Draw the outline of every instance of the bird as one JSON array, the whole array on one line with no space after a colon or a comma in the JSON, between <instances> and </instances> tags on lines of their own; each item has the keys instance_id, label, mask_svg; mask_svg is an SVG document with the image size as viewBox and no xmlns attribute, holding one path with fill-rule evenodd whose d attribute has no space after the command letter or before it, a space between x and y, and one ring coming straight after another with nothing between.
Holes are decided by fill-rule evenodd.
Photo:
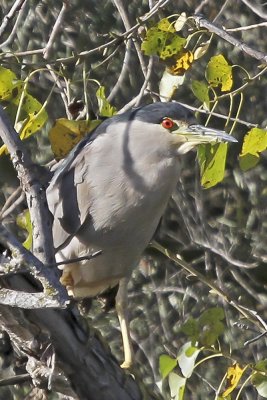
<instances>
[{"instance_id":1,"label":"bird","mask_svg":"<svg viewBox=\"0 0 267 400\"><path fill-rule=\"evenodd\" d=\"M150 242L179 179L181 167L181 157L200 143L236 142L236 139L224 132L197 124L194 114L178 102L156 102L134 108L105 120L76 146L56 169L46 192L49 209L53 216L53 236L56 260L62 270L61 282L66 288L69 295L75 299L93 298L118 285L118 290L115 301L115 306L120 324L124 354L123 368L129 368L133 363L134 355L130 335L127 298L127 285L133 271L138 265L142 254ZM89 255L97 252L98 256L90 259Z\"/></svg>"}]
</instances>

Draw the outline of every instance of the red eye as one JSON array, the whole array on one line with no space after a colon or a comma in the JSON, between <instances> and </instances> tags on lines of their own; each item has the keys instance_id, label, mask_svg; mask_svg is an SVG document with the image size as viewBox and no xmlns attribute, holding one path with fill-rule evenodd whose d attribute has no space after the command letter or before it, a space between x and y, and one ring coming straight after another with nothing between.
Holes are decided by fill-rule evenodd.
<instances>
[{"instance_id":1,"label":"red eye","mask_svg":"<svg viewBox=\"0 0 267 400\"><path fill-rule=\"evenodd\" d=\"M169 129L173 128L174 124L173 120L170 119L170 118L166 118L161 122L163 123L161 123L164 128Z\"/></svg>"}]
</instances>

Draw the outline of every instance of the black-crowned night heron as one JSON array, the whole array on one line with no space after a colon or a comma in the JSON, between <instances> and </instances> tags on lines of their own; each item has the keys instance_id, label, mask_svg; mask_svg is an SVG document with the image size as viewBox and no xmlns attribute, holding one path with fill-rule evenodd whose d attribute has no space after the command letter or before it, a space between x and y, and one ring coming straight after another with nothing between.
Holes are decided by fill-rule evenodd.
<instances>
[{"instance_id":1,"label":"black-crowned night heron","mask_svg":"<svg viewBox=\"0 0 267 400\"><path fill-rule=\"evenodd\" d=\"M73 260L101 250L101 254L95 258L63 265L62 283L66 286L69 294L78 299L96 296L119 284L116 300L116 308L122 333L125 360L123 366L128 367L132 362L132 350L127 318L127 283L133 270L137 265L144 250L151 240L178 180L180 171L180 157L198 144L210 142L237 141L224 132L197 125L192 113L178 103L154 103L119 114L103 122L92 134L77 145L56 171L47 191L49 208L54 217L53 234L57 262Z\"/></svg>"}]
</instances>

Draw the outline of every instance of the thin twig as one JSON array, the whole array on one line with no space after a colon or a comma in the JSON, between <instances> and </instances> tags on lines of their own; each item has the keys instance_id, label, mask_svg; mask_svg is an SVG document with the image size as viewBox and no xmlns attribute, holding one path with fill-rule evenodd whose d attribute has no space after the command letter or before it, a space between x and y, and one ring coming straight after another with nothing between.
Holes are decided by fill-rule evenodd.
<instances>
[{"instance_id":1,"label":"thin twig","mask_svg":"<svg viewBox=\"0 0 267 400\"><path fill-rule=\"evenodd\" d=\"M55 40L55 38L59 31L62 26L65 15L67 8L67 2L63 0L63 4L58 16L54 25L48 41L44 50L44 59L48 59L50 55L52 48L53 43Z\"/></svg>"},{"instance_id":2,"label":"thin twig","mask_svg":"<svg viewBox=\"0 0 267 400\"><path fill-rule=\"evenodd\" d=\"M152 71L153 67L153 57L150 57L149 62L147 67L147 71L144 82L138 95L136 98L135 106L138 107L144 95L144 93L148 87Z\"/></svg>"},{"instance_id":3,"label":"thin twig","mask_svg":"<svg viewBox=\"0 0 267 400\"><path fill-rule=\"evenodd\" d=\"M131 25L122 0L113 0L114 3L118 10L126 30L127 31L131 30ZM147 73L147 69L145 61L142 53L141 50L140 44L137 42L136 38L132 38L133 43L138 57L141 69L143 73L144 77L146 77Z\"/></svg>"},{"instance_id":4,"label":"thin twig","mask_svg":"<svg viewBox=\"0 0 267 400\"><path fill-rule=\"evenodd\" d=\"M0 27L0 37L2 36L11 20L12 20L16 12L21 8L23 4L26 0L16 0L12 6L9 12L4 16L3 21Z\"/></svg>"},{"instance_id":5,"label":"thin twig","mask_svg":"<svg viewBox=\"0 0 267 400\"><path fill-rule=\"evenodd\" d=\"M55 265L57 266L70 264L80 262L86 260L90 260L102 254L102 250L98 250L100 251L95 251L95 252L86 256L84 256L67 260L62 261L60 262L56 262Z\"/></svg>"},{"instance_id":6,"label":"thin twig","mask_svg":"<svg viewBox=\"0 0 267 400\"><path fill-rule=\"evenodd\" d=\"M237 302L233 300L221 289L211 280L209 279L200 272L187 263L181 259L175 254L162 246L157 242L153 241L151 244L152 247L157 250L171 260L177 265L181 267L192 275L195 276L203 283L211 289L219 296L230 305L234 308L242 315L246 318L251 321L262 330L266 331L266 323L259 317L257 313L241 305Z\"/></svg>"},{"instance_id":7,"label":"thin twig","mask_svg":"<svg viewBox=\"0 0 267 400\"><path fill-rule=\"evenodd\" d=\"M254 24L250 25L237 27L235 28L229 28L223 27L224 30L228 32L233 32L244 31L248 30L255 29L262 27L267 27L267 22L263 22L263 23Z\"/></svg>"},{"instance_id":8,"label":"thin twig","mask_svg":"<svg viewBox=\"0 0 267 400\"><path fill-rule=\"evenodd\" d=\"M8 216L26 199L25 194L19 186L7 200L4 206L1 211L0 216L0 220L1 220L5 219Z\"/></svg>"},{"instance_id":9,"label":"thin twig","mask_svg":"<svg viewBox=\"0 0 267 400\"><path fill-rule=\"evenodd\" d=\"M254 4L252 4L247 0L242 0L243 3L249 8L257 15L262 18L267 20L267 14L263 12L264 11L258 9Z\"/></svg>"},{"instance_id":10,"label":"thin twig","mask_svg":"<svg viewBox=\"0 0 267 400\"><path fill-rule=\"evenodd\" d=\"M178 103L189 109L195 112L208 115L212 114L212 116L225 120L227 120L235 122L235 121L240 124L244 125L250 128L257 127L260 125L258 124L252 123L238 118L230 117L229 119L229 117L219 113L212 112L212 113L208 110L203 109L198 107L191 106L185 103L181 102ZM155 96L160 97L159 93L147 89L146 91L150 94L154 94ZM120 113L123 112L124 108L121 111L120 109ZM134 105L134 100L133 103Z\"/></svg>"},{"instance_id":11,"label":"thin twig","mask_svg":"<svg viewBox=\"0 0 267 400\"><path fill-rule=\"evenodd\" d=\"M171 0L159 0L151 10L143 16L139 18L140 21L128 30L123 33L110 41L93 49L85 51L73 56L69 57L60 58L50 62L50 64L58 64L65 63L63 64L71 63L75 61L92 55L100 52L116 44L121 42L121 41L131 37L134 32L142 25L142 23L148 20L169 2ZM24 57L30 55L39 54L43 54L44 48L40 49L30 50L24 51L11 53L6 52L1 54L0 58L19 57Z\"/></svg>"},{"instance_id":12,"label":"thin twig","mask_svg":"<svg viewBox=\"0 0 267 400\"><path fill-rule=\"evenodd\" d=\"M66 114L68 118L68 119L72 119L72 116L69 110L68 106L70 102L67 92L65 88L61 82L60 78L54 71L51 65L50 64L46 64L46 66L54 81L58 88L59 89L60 95L64 104Z\"/></svg>"},{"instance_id":13,"label":"thin twig","mask_svg":"<svg viewBox=\"0 0 267 400\"><path fill-rule=\"evenodd\" d=\"M15 385L23 383L29 381L33 380L32 379L30 375L31 374L21 374L19 375L11 376L0 380L0 386L4 386Z\"/></svg>"},{"instance_id":14,"label":"thin twig","mask_svg":"<svg viewBox=\"0 0 267 400\"><path fill-rule=\"evenodd\" d=\"M121 71L116 83L110 93L108 97L108 101L111 102L116 95L122 85L123 82L126 77L129 70L129 68L131 57L131 42L127 40L126 45L124 59L122 65Z\"/></svg>"},{"instance_id":15,"label":"thin twig","mask_svg":"<svg viewBox=\"0 0 267 400\"><path fill-rule=\"evenodd\" d=\"M2 208L1 213L0 215L8 209L14 202L19 197L20 197L22 191L21 187L17 187L13 193L8 197L3 207Z\"/></svg>"},{"instance_id":16,"label":"thin twig","mask_svg":"<svg viewBox=\"0 0 267 400\"><path fill-rule=\"evenodd\" d=\"M24 1L19 11L18 16L17 18L10 34L6 40L0 44L0 49L1 49L10 44L14 38L17 32L18 28L19 25L24 15L24 10L25 12L27 0L24 0Z\"/></svg>"}]
</instances>

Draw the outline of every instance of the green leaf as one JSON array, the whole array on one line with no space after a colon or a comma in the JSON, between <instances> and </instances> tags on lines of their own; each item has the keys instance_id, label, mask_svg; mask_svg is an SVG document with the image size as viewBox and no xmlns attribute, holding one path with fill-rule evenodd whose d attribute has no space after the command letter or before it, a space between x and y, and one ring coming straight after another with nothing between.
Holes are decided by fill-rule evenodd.
<instances>
[{"instance_id":1,"label":"green leaf","mask_svg":"<svg viewBox=\"0 0 267 400\"><path fill-rule=\"evenodd\" d=\"M16 98L21 92L23 88L23 83L22 81L17 79L16 75L10 70L0 66L0 101L11 101L11 100Z\"/></svg>"},{"instance_id":2,"label":"green leaf","mask_svg":"<svg viewBox=\"0 0 267 400\"><path fill-rule=\"evenodd\" d=\"M96 92L96 96L98 101L99 113L100 116L105 117L110 117L116 114L116 108L110 105L105 95L105 88L102 86L100 86Z\"/></svg>"},{"instance_id":3,"label":"green leaf","mask_svg":"<svg viewBox=\"0 0 267 400\"><path fill-rule=\"evenodd\" d=\"M192 90L197 99L204 105L206 109L209 109L209 101L210 103L209 94L209 88L206 82L202 81L194 80L192 82Z\"/></svg>"},{"instance_id":4,"label":"green leaf","mask_svg":"<svg viewBox=\"0 0 267 400\"><path fill-rule=\"evenodd\" d=\"M168 32L174 33L175 32L175 28L174 28L173 24L171 24L167 18L164 18L158 22L157 27L158 29L163 31Z\"/></svg>"},{"instance_id":5,"label":"green leaf","mask_svg":"<svg viewBox=\"0 0 267 400\"><path fill-rule=\"evenodd\" d=\"M32 96L26 93L24 97L22 106L22 110L27 116L25 121L23 121L22 127L19 132L20 132L20 137L22 140L30 136L41 128L47 120L48 116L46 110L42 108L42 104L36 99Z\"/></svg>"},{"instance_id":6,"label":"green leaf","mask_svg":"<svg viewBox=\"0 0 267 400\"><path fill-rule=\"evenodd\" d=\"M217 340L219 336L223 333L225 328L222 322L224 318L224 312L222 308L215 307L209 309L202 313L199 319L199 328L201 331L200 340L202 345L208 346L212 346Z\"/></svg>"},{"instance_id":7,"label":"green leaf","mask_svg":"<svg viewBox=\"0 0 267 400\"><path fill-rule=\"evenodd\" d=\"M198 161L200 166L201 176L201 183L203 187L208 188L212 187L224 179L225 167L227 151L228 147L226 143L220 143L214 145L210 144L202 145L198 146Z\"/></svg>"},{"instance_id":8,"label":"green leaf","mask_svg":"<svg viewBox=\"0 0 267 400\"><path fill-rule=\"evenodd\" d=\"M182 400L184 399L184 395L186 380L186 378L182 377L175 373L171 372L168 378L171 395L171 399L174 400Z\"/></svg>"},{"instance_id":9,"label":"green leaf","mask_svg":"<svg viewBox=\"0 0 267 400\"><path fill-rule=\"evenodd\" d=\"M23 243L23 245L26 249L30 250L32 247L32 227L29 210L26 210L17 216L16 222L18 226L27 231L28 234L26 239Z\"/></svg>"},{"instance_id":10,"label":"green leaf","mask_svg":"<svg viewBox=\"0 0 267 400\"><path fill-rule=\"evenodd\" d=\"M261 360L255 364L255 369L257 369L259 371L263 372L267 372L267 359L263 359L265 360Z\"/></svg>"},{"instance_id":11,"label":"green leaf","mask_svg":"<svg viewBox=\"0 0 267 400\"><path fill-rule=\"evenodd\" d=\"M223 55L218 55L211 58L207 66L206 72L206 76L208 81L211 86L216 87L221 86L221 90L222 92L230 90L233 84L232 70L232 66L230 66L226 60Z\"/></svg>"},{"instance_id":12,"label":"green leaf","mask_svg":"<svg viewBox=\"0 0 267 400\"><path fill-rule=\"evenodd\" d=\"M199 329L197 320L196 320L192 317L191 317L182 325L181 329L181 333L182 332L190 339L193 344L197 342L199 337Z\"/></svg>"},{"instance_id":13,"label":"green leaf","mask_svg":"<svg viewBox=\"0 0 267 400\"><path fill-rule=\"evenodd\" d=\"M171 57L176 54L182 50L186 42L186 39L181 37L176 34L171 34L173 35L168 34L168 36L166 39L165 45L162 48L160 52L160 58L164 60L167 58Z\"/></svg>"},{"instance_id":14,"label":"green leaf","mask_svg":"<svg viewBox=\"0 0 267 400\"><path fill-rule=\"evenodd\" d=\"M142 44L141 48L145 55L151 56L152 55L157 55L163 60L169 58L178 53L182 50L186 42L186 39L176 34L174 29L167 19L163 19L155 26L147 30L146 36Z\"/></svg>"},{"instance_id":15,"label":"green leaf","mask_svg":"<svg viewBox=\"0 0 267 400\"><path fill-rule=\"evenodd\" d=\"M239 159L241 169L245 171L254 167L259 161L260 157L260 153L267 149L267 131L262 129L256 128L252 128L245 136L243 144L241 153Z\"/></svg>"},{"instance_id":16,"label":"green leaf","mask_svg":"<svg viewBox=\"0 0 267 400\"><path fill-rule=\"evenodd\" d=\"M261 373L257 373L253 375L251 381L253 385L256 389L260 396L267 398L267 377L261 374Z\"/></svg>"},{"instance_id":17,"label":"green leaf","mask_svg":"<svg viewBox=\"0 0 267 400\"><path fill-rule=\"evenodd\" d=\"M160 372L162 379L165 379L169 374L177 365L177 360L167 355L164 354L160 356L159 361L159 366Z\"/></svg>"},{"instance_id":18,"label":"green leaf","mask_svg":"<svg viewBox=\"0 0 267 400\"><path fill-rule=\"evenodd\" d=\"M24 88L25 84L22 80L18 80L16 76L12 71L2 67L0 67L0 101L4 101L6 110L11 112L11 117L15 118L20 105L20 111L19 120L14 128L19 131L21 139L25 139L40 129L46 121L48 117L46 112L41 103L27 92ZM0 149L0 155L6 151L6 147L4 144Z\"/></svg>"},{"instance_id":19,"label":"green leaf","mask_svg":"<svg viewBox=\"0 0 267 400\"><path fill-rule=\"evenodd\" d=\"M182 373L185 378L190 378L193 372L195 366L195 362L198 355L200 351L201 350L191 345L191 342L188 342L183 345L179 351L178 358L177 356L178 363Z\"/></svg>"}]
</instances>

